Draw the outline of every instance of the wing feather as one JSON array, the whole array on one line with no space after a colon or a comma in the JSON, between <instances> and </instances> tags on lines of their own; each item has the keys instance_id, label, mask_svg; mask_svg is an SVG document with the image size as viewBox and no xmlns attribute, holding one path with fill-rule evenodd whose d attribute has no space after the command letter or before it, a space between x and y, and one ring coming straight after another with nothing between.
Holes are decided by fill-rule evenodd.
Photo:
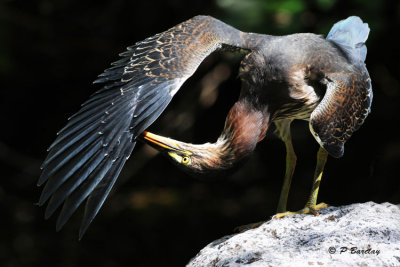
<instances>
[{"instance_id":1,"label":"wing feather","mask_svg":"<svg viewBox=\"0 0 400 267\"><path fill-rule=\"evenodd\" d=\"M46 176L51 177L46 184L43 190L39 200L39 205L43 205L54 191L72 175L77 170L89 160L102 146L101 140L95 140L97 141L88 146L83 146L87 144L80 144L81 150L71 150L71 154L70 154L61 162L57 162L57 166L54 167L50 165L48 169L52 170Z\"/></svg>"},{"instance_id":2,"label":"wing feather","mask_svg":"<svg viewBox=\"0 0 400 267\"><path fill-rule=\"evenodd\" d=\"M105 157L101 162L96 168L82 183L79 187L75 189L65 201L63 207L57 220L56 227L56 231L60 230L79 206L89 195L95 188L105 176L108 171L111 167L112 161Z\"/></svg>"},{"instance_id":3,"label":"wing feather","mask_svg":"<svg viewBox=\"0 0 400 267\"><path fill-rule=\"evenodd\" d=\"M47 207L45 213L45 219L49 218L54 212L77 187L86 179L89 175L101 162L104 158L104 153L102 150L98 150L81 168L71 175L66 182L59 186L50 199Z\"/></svg>"},{"instance_id":4,"label":"wing feather","mask_svg":"<svg viewBox=\"0 0 400 267\"><path fill-rule=\"evenodd\" d=\"M120 147L124 149L121 156L115 160L112 166L106 175L110 179L103 179L100 183L90 195L87 200L86 204L83 218L83 222L80 228L79 235L80 240L94 218L97 214L104 202L106 198L113 186L126 161L131 153L134 147L132 143L127 141L126 144L122 144Z\"/></svg>"},{"instance_id":5,"label":"wing feather","mask_svg":"<svg viewBox=\"0 0 400 267\"><path fill-rule=\"evenodd\" d=\"M326 149L329 154L337 158L343 156L344 152L344 144L351 136L363 123L370 111L373 96L372 91L371 80L367 70L363 62L353 66L351 70L346 73L341 72L325 73L330 81L327 86L327 90L321 102L314 110L311 115L309 124L312 133L320 145Z\"/></svg>"},{"instance_id":6,"label":"wing feather","mask_svg":"<svg viewBox=\"0 0 400 267\"><path fill-rule=\"evenodd\" d=\"M193 74L204 58L218 48L238 48L248 50L254 49L267 36L244 33L211 17L197 16L166 31L155 35L135 44L119 55L123 58L115 62L96 79L93 83L102 83L103 87L92 95L75 115L71 116L66 126L60 130L57 138L49 149L49 153L42 166L43 171L37 185L46 183L39 201L41 206L50 198L45 214L48 219L64 201L64 204L57 221L57 231L61 228L83 201L87 200L80 232L81 237L101 207L115 182L122 168L134 147L136 137L156 120L164 110L184 82Z\"/></svg>"}]
</instances>

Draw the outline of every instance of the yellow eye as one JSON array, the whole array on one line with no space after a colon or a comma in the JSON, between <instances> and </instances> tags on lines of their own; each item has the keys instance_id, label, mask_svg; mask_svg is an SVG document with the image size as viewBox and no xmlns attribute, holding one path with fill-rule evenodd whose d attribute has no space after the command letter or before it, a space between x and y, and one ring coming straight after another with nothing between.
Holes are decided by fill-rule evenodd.
<instances>
[{"instance_id":1,"label":"yellow eye","mask_svg":"<svg viewBox=\"0 0 400 267\"><path fill-rule=\"evenodd\" d=\"M188 164L190 162L190 158L188 156L184 156L181 161L182 164Z\"/></svg>"},{"instance_id":2,"label":"yellow eye","mask_svg":"<svg viewBox=\"0 0 400 267\"><path fill-rule=\"evenodd\" d=\"M191 157L189 155L183 156L178 154L174 152L168 152L168 155L175 161L180 164L182 164L186 165L191 163Z\"/></svg>"}]
</instances>

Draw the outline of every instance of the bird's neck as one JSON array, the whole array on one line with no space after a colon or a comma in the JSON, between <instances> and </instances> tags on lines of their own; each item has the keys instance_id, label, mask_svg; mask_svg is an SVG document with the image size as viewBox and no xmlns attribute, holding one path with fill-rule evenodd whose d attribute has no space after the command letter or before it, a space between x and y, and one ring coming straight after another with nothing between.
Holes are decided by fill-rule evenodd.
<instances>
[{"instance_id":1,"label":"bird's neck","mask_svg":"<svg viewBox=\"0 0 400 267\"><path fill-rule=\"evenodd\" d=\"M226 119L224 128L218 140L214 145L219 146L216 151L221 151L221 160L227 161L228 165L233 166L239 162L249 157L256 147L256 144L264 138L269 125L269 117L268 113L252 108L251 104L245 101L238 101L231 109Z\"/></svg>"},{"instance_id":2,"label":"bird's neck","mask_svg":"<svg viewBox=\"0 0 400 267\"><path fill-rule=\"evenodd\" d=\"M171 147L178 151L188 152L192 159L191 164L177 164L184 170L193 174L208 174L211 176L216 174L233 170L248 158L255 148L257 143L263 139L268 128L269 122L269 113L263 112L255 108L248 102L241 100L232 107L226 119L224 128L219 138L215 143L196 144L191 144L145 132L138 139L149 144L170 157ZM176 157L172 160L175 164Z\"/></svg>"}]
</instances>

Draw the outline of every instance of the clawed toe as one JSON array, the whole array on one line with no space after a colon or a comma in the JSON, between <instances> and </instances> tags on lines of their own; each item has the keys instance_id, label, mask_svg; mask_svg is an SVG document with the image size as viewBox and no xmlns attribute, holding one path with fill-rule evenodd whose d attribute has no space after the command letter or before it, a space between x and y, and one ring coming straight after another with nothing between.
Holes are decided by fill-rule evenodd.
<instances>
[{"instance_id":1,"label":"clawed toe","mask_svg":"<svg viewBox=\"0 0 400 267\"><path fill-rule=\"evenodd\" d=\"M254 229L260 226L265 222L263 221L259 221L261 222L253 223L249 224L240 226L234 228L234 232L242 232L247 230Z\"/></svg>"},{"instance_id":2,"label":"clawed toe","mask_svg":"<svg viewBox=\"0 0 400 267\"><path fill-rule=\"evenodd\" d=\"M310 213L316 215L314 216L318 216L319 215L318 210L328 207L329 206L325 203L320 203L316 205L307 205L302 209L298 211L294 212L289 211L281 213L276 214L273 218L278 219L282 218L286 216L300 214L308 214Z\"/></svg>"}]
</instances>

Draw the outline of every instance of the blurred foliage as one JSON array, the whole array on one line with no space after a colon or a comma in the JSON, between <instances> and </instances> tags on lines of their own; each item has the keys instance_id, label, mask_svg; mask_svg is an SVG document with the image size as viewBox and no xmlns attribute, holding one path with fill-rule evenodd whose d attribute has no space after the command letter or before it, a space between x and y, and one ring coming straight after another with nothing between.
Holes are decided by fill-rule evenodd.
<instances>
[{"instance_id":1,"label":"blurred foliage","mask_svg":"<svg viewBox=\"0 0 400 267\"><path fill-rule=\"evenodd\" d=\"M346 155L340 159L329 158L320 191L320 200L335 205L369 201L399 203L400 141L397 128L399 123L400 77L399 51L395 36L400 30L400 2L396 0L371 1L357 0L264 0L197 0L143 1L38 0L34 1L4 0L0 2L0 176L0 207L2 211L2 226L0 232L0 266L182 266L204 246L213 240L230 233L235 226L265 219L274 214L284 172L285 148L271 130L247 164L233 175L214 182L205 182L192 179L180 171L149 147L139 144L124 169L117 183L115 192L108 199L81 242L76 241L81 214L75 215L61 232L55 233L55 217L45 222L43 218L44 209L33 205L38 199L40 191L35 185L40 172L39 166L46 153L45 149L53 140L57 131L95 89L90 82L109 65L125 47L198 14L209 14L245 31L282 35L298 32L311 32L326 35L334 23L350 15L357 15L370 24L371 33L367 43L368 48L367 65L373 82L374 98L372 113L362 127L346 145ZM237 98L240 90L240 82L236 78L240 57L217 53L206 59L194 76L188 80L162 116L150 129L155 132L195 143L214 141L222 129L226 114ZM289 198L289 207L293 210L303 207L309 191L318 146L309 133L307 122L296 122L293 129L294 143L299 159Z\"/></svg>"}]
</instances>

